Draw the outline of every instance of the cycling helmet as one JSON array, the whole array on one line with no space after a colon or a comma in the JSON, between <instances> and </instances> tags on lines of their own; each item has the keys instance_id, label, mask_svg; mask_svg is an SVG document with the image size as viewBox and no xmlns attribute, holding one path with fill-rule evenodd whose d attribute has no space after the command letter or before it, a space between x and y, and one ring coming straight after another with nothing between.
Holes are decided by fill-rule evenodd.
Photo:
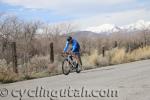
<instances>
[{"instance_id":1,"label":"cycling helmet","mask_svg":"<svg viewBox=\"0 0 150 100\"><path fill-rule=\"evenodd\" d=\"M67 41L69 41L73 39L71 38L73 37L69 36L67 37Z\"/></svg>"}]
</instances>

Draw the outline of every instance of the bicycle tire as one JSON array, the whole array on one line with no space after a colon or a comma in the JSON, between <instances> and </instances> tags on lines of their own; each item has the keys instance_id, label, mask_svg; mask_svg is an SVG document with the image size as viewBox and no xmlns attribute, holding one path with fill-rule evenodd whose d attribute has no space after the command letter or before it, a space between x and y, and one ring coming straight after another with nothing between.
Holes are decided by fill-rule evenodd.
<instances>
[{"instance_id":1,"label":"bicycle tire","mask_svg":"<svg viewBox=\"0 0 150 100\"><path fill-rule=\"evenodd\" d=\"M70 69L66 72L65 73L65 69L66 69L64 65L66 61L67 63L68 61L68 59L65 59L62 63L62 70L63 74L68 75L70 73ZM70 65L68 66L70 67Z\"/></svg>"},{"instance_id":2,"label":"bicycle tire","mask_svg":"<svg viewBox=\"0 0 150 100\"><path fill-rule=\"evenodd\" d=\"M76 69L76 73L80 73L81 72L81 67L80 69L78 68L82 66L79 66L79 64L77 64Z\"/></svg>"}]
</instances>

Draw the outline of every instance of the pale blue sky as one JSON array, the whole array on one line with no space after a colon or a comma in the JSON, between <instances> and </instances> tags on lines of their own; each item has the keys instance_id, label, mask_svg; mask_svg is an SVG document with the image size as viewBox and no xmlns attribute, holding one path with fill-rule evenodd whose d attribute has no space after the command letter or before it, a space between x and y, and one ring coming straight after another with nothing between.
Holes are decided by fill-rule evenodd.
<instances>
[{"instance_id":1,"label":"pale blue sky","mask_svg":"<svg viewBox=\"0 0 150 100\"><path fill-rule=\"evenodd\" d=\"M141 20L150 21L150 0L0 0L0 12L4 12L16 15L20 18L27 20L40 20L44 21L48 23L53 23L70 22L77 23L83 28L109 23L111 24L122 25L133 23L139 20Z\"/></svg>"}]
</instances>

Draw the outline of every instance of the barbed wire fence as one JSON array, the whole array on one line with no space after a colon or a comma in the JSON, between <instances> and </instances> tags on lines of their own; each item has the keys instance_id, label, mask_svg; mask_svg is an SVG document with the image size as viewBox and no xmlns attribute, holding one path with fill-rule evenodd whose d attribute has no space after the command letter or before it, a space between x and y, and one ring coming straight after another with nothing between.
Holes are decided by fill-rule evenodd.
<instances>
[{"instance_id":1,"label":"barbed wire fence","mask_svg":"<svg viewBox=\"0 0 150 100\"><path fill-rule=\"evenodd\" d=\"M17 49L16 42L6 42L8 43L4 42L0 42L0 59L2 59L6 60L7 64L12 63L12 66L13 72L18 73L18 60L19 58L17 56ZM51 42L49 46L49 50L50 54L49 52L50 57L49 55L50 58L49 59L52 64L54 61L54 51L53 42Z\"/></svg>"}]
</instances>

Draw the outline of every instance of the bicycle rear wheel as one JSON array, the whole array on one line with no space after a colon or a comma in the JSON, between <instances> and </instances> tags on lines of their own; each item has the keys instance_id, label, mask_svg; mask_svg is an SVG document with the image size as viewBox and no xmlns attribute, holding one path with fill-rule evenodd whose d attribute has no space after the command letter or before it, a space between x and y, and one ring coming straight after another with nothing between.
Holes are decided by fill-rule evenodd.
<instances>
[{"instance_id":1,"label":"bicycle rear wheel","mask_svg":"<svg viewBox=\"0 0 150 100\"><path fill-rule=\"evenodd\" d=\"M68 75L70 72L70 65L68 61L68 59L65 59L62 63L62 70L63 74Z\"/></svg>"},{"instance_id":2,"label":"bicycle rear wheel","mask_svg":"<svg viewBox=\"0 0 150 100\"><path fill-rule=\"evenodd\" d=\"M81 72L81 67L78 63L76 66L76 72L79 73Z\"/></svg>"}]
</instances>

